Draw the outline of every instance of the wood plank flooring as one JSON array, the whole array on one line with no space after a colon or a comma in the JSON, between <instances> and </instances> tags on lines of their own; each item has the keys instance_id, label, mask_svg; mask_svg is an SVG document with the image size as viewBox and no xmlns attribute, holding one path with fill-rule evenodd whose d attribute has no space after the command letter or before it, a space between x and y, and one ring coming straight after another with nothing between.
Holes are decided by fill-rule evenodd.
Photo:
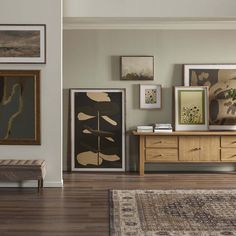
<instances>
[{"instance_id":1,"label":"wood plank flooring","mask_svg":"<svg viewBox=\"0 0 236 236\"><path fill-rule=\"evenodd\" d=\"M0 236L72 236L76 235L87 236L109 236L108 195L108 189L215 189L236 188L236 174L204 174L200 173L194 174L162 174L151 176L140 177L135 174L120 174L108 173L104 174L98 173L64 173L64 188L44 188L43 192L38 193L37 189L29 188L0 188Z\"/></svg>"}]
</instances>

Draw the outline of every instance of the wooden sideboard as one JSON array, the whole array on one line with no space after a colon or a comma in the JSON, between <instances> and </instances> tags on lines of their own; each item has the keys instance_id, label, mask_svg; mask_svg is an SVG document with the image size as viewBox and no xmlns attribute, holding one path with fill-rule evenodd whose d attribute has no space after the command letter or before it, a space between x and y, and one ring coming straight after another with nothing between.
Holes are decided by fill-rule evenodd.
<instances>
[{"instance_id":1,"label":"wooden sideboard","mask_svg":"<svg viewBox=\"0 0 236 236\"><path fill-rule=\"evenodd\" d=\"M236 132L230 131L203 131L201 132L179 131L168 133L140 133L133 131L134 135L139 137L139 174L144 176L145 167L145 163L180 163L199 162L204 163L236 162Z\"/></svg>"}]
</instances>

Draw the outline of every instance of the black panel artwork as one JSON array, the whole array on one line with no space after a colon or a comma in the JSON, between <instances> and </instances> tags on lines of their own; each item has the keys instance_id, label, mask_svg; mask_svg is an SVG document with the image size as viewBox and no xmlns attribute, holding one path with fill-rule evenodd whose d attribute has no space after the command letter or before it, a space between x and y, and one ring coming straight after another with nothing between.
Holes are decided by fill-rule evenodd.
<instances>
[{"instance_id":1,"label":"black panel artwork","mask_svg":"<svg viewBox=\"0 0 236 236\"><path fill-rule=\"evenodd\" d=\"M94 90L71 90L72 131L72 170L110 170L108 171L117 170L124 170L124 123L123 119L124 115L124 90Z\"/></svg>"}]
</instances>

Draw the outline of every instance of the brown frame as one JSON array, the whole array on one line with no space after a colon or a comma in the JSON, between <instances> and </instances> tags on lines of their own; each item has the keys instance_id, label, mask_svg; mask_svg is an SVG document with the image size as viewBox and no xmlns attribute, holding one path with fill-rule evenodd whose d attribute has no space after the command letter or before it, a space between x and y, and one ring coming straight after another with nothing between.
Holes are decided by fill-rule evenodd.
<instances>
[{"instance_id":1,"label":"brown frame","mask_svg":"<svg viewBox=\"0 0 236 236\"><path fill-rule=\"evenodd\" d=\"M38 57L30 59L30 57L26 57L27 59L27 60L23 57L0 57L0 64L46 64L46 24L0 24L0 31L4 30L1 28L5 28L9 27L9 29L14 28L20 28L15 30L24 30L23 28L25 27L28 31L30 27L32 27L32 31L37 29L38 30L40 30L40 27L43 34L42 39L40 35L40 40L42 40L43 48L42 50L43 56ZM41 43L40 41L40 50L41 48ZM4 29L7 30L8 30L8 29ZM36 59L35 61L33 60ZM4 60L5 58L5 62Z\"/></svg>"},{"instance_id":2,"label":"brown frame","mask_svg":"<svg viewBox=\"0 0 236 236\"><path fill-rule=\"evenodd\" d=\"M127 81L147 81L154 80L155 71L154 64L154 56L148 55L130 55L126 56L120 56L120 80ZM152 59L153 74L151 79L123 79L122 76L122 58L126 58L124 57L131 57L135 58L144 57L151 57Z\"/></svg>"},{"instance_id":3,"label":"brown frame","mask_svg":"<svg viewBox=\"0 0 236 236\"><path fill-rule=\"evenodd\" d=\"M23 139L7 139L9 140L0 139L0 145L40 145L41 143L41 134L40 129L41 131L40 120L40 114L41 116L40 109L40 70L0 70L0 77L3 76L30 76L34 77L34 96L35 100L34 107L34 114L35 124L34 128L35 136L33 139L21 138Z\"/></svg>"}]
</instances>

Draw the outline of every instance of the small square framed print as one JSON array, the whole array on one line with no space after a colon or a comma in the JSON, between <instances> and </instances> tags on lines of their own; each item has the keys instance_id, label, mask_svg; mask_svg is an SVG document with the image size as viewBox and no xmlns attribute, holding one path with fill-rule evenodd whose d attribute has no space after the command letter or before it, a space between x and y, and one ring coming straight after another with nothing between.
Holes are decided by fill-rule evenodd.
<instances>
[{"instance_id":1,"label":"small square framed print","mask_svg":"<svg viewBox=\"0 0 236 236\"><path fill-rule=\"evenodd\" d=\"M201 131L208 130L208 87L204 86L188 87L180 86L175 88L175 130L184 131Z\"/></svg>"},{"instance_id":2,"label":"small square framed print","mask_svg":"<svg viewBox=\"0 0 236 236\"><path fill-rule=\"evenodd\" d=\"M161 102L162 104L161 97L161 85L140 85L140 108L143 109L160 109L161 107Z\"/></svg>"},{"instance_id":3,"label":"small square framed print","mask_svg":"<svg viewBox=\"0 0 236 236\"><path fill-rule=\"evenodd\" d=\"M154 56L121 56L120 58L121 76L121 80L154 80Z\"/></svg>"}]
</instances>

